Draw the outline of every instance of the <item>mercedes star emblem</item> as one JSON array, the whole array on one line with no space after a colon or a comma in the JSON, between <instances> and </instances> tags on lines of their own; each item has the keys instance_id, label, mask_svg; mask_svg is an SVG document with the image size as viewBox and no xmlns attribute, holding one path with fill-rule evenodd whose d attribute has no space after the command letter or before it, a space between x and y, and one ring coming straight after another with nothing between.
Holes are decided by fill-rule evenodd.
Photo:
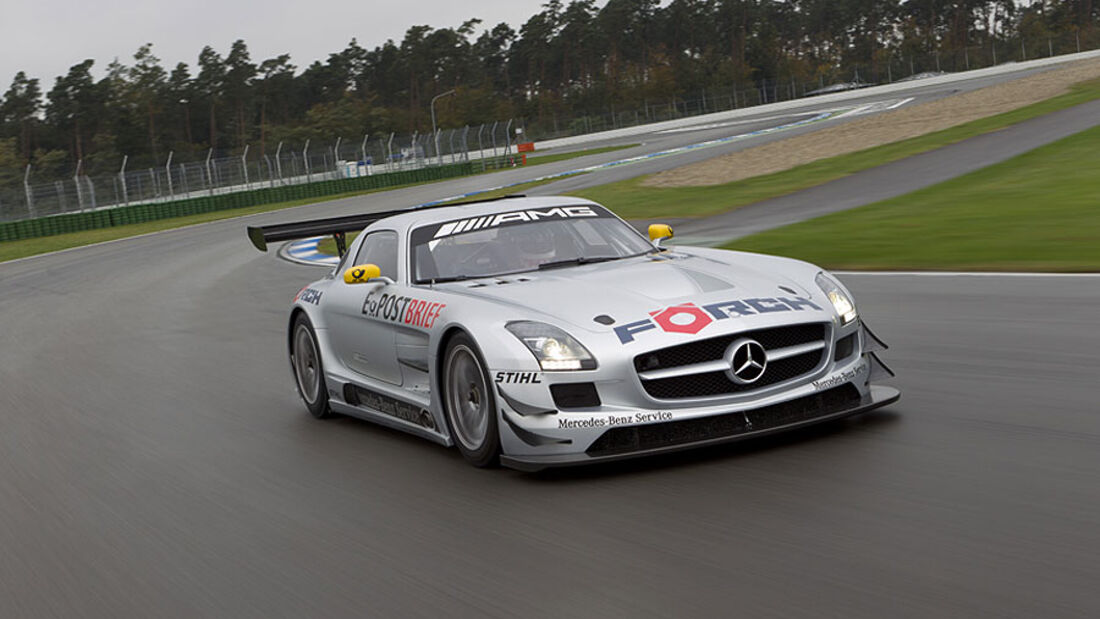
<instances>
[{"instance_id":1,"label":"mercedes star emblem","mask_svg":"<svg viewBox=\"0 0 1100 619\"><path fill-rule=\"evenodd\" d=\"M730 369L728 374L735 383L742 384L750 384L758 380L764 373L767 363L766 352L762 345L754 340L748 339L743 339L733 343L728 349L727 358L730 363Z\"/></svg>"}]
</instances>

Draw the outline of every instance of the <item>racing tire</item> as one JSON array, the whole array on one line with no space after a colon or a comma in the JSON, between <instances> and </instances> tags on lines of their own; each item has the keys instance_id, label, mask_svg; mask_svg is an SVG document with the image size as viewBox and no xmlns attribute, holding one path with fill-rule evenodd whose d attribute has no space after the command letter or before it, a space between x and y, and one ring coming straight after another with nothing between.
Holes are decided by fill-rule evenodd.
<instances>
[{"instance_id":1,"label":"racing tire","mask_svg":"<svg viewBox=\"0 0 1100 619\"><path fill-rule=\"evenodd\" d=\"M465 459L475 467L484 468L498 466L501 448L496 404L493 389L484 361L474 341L466 334L460 333L450 339L446 348L441 381L446 420L455 444Z\"/></svg>"},{"instance_id":2,"label":"racing tire","mask_svg":"<svg viewBox=\"0 0 1100 619\"><path fill-rule=\"evenodd\" d=\"M302 312L295 319L291 332L290 360L298 393L312 416L318 419L326 419L334 415L330 407L324 376L323 365L315 332L309 318Z\"/></svg>"}]
</instances>

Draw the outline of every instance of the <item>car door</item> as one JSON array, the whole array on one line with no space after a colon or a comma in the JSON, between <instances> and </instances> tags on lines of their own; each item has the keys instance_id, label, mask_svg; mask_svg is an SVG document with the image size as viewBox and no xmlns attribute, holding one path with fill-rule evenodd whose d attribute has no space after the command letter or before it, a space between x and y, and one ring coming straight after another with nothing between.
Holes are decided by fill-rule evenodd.
<instances>
[{"instance_id":1,"label":"car door","mask_svg":"<svg viewBox=\"0 0 1100 619\"><path fill-rule=\"evenodd\" d=\"M395 385L401 385L401 374L395 349L395 329L396 321L393 317L400 302L402 285L381 279L350 285L344 282L342 273L338 273L331 290L330 311L330 339L334 350L346 367L361 375ZM384 277L399 283L398 262L398 235L393 230L379 230L366 234L359 245L354 258L345 262L345 268L367 264L376 264Z\"/></svg>"}]
</instances>

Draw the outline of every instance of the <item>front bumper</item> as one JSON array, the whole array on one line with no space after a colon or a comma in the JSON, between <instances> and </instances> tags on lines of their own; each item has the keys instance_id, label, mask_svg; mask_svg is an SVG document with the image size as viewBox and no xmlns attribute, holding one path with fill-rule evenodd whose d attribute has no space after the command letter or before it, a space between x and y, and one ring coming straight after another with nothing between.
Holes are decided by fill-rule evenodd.
<instances>
[{"instance_id":1,"label":"front bumper","mask_svg":"<svg viewBox=\"0 0 1100 619\"><path fill-rule=\"evenodd\" d=\"M893 403L901 397L898 389L873 384L862 394L850 384L837 387L812 395L775 405L693 419L680 419L637 426L630 426L609 430L604 434L619 433L606 440L604 435L584 453L562 453L539 455L502 455L501 463L511 468L531 472L553 467L582 465L647 456L748 439L822 423L866 412Z\"/></svg>"}]
</instances>

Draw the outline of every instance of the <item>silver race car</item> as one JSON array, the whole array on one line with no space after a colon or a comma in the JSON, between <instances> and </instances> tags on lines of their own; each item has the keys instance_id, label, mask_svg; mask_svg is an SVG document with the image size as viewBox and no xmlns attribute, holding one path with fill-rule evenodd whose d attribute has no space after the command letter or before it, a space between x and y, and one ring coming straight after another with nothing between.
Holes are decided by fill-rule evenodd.
<instances>
[{"instance_id":1,"label":"silver race car","mask_svg":"<svg viewBox=\"0 0 1100 619\"><path fill-rule=\"evenodd\" d=\"M898 390L871 383L893 375L874 354L885 346L864 325L849 291L830 274L809 263L778 257L687 246L661 247L673 233L667 225L650 225L649 240L601 205L572 197L512 198L248 228L254 246L265 251L268 242L332 234L343 257L335 270L297 293L288 322L289 361L300 394L311 414L321 419L339 413L375 421L457 449L474 466L501 464L524 470L613 460L759 436L861 413L897 401ZM345 249L345 233L361 230L361 234Z\"/></svg>"}]
</instances>

